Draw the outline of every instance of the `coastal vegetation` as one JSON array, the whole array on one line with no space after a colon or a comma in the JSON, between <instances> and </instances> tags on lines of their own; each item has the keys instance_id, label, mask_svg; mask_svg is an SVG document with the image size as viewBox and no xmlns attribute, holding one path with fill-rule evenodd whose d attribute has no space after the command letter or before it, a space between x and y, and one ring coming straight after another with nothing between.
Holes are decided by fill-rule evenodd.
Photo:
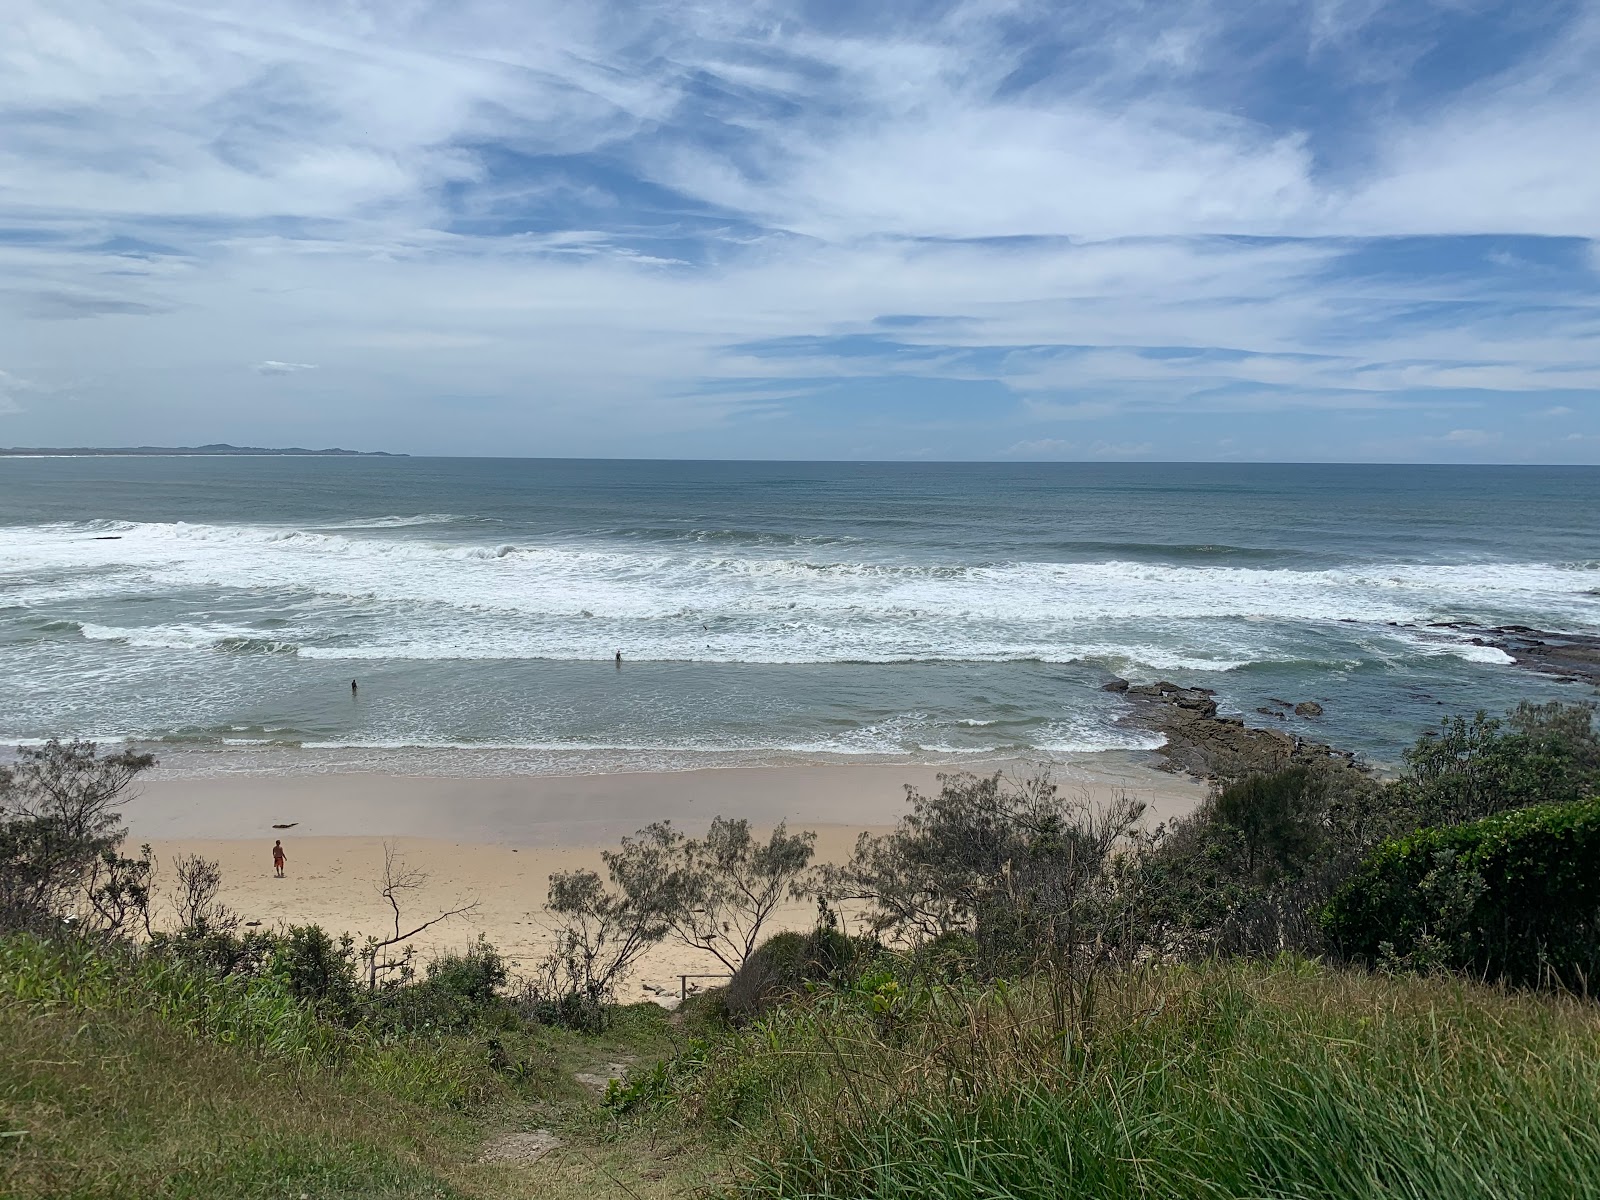
<instances>
[{"instance_id":1,"label":"coastal vegetation","mask_svg":"<svg viewBox=\"0 0 1600 1200\"><path fill-rule=\"evenodd\" d=\"M1212 762L1213 794L1189 816L1152 829L1130 799L1094 807L1044 778L954 775L930 794L912 790L897 828L860 841L848 862L815 867L810 836L719 819L701 839L652 825L606 856L606 871L555 875L547 901L557 932L547 958L522 978L483 940L425 964L320 928L250 929L218 902L215 866L186 859L166 887L148 850L128 854L116 810L149 757L70 743L25 750L0 777L0 1194L24 1196L515 1196L520 1195L1417 1197L1600 1196L1600 1012L1591 996L1600 953L1600 754L1592 706L1551 704L1450 720L1418 740L1392 779L1310 745L1282 763ZM616 987L646 947L668 937L705 950L734 970L729 986L692 997L676 1011L616 1004ZM815 928L769 934L778 901L815 897Z\"/></svg>"}]
</instances>

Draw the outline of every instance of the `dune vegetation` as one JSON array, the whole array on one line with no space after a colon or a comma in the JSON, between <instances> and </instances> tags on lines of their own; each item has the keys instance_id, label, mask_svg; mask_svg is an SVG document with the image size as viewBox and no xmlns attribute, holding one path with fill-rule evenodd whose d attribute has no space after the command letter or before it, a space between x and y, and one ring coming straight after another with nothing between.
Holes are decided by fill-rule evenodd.
<instances>
[{"instance_id":1,"label":"dune vegetation","mask_svg":"<svg viewBox=\"0 0 1600 1200\"><path fill-rule=\"evenodd\" d=\"M1447 721L1387 781L1343 761L1217 779L1212 799L1174 826L1148 830L1131 802L1092 810L1041 779L952 776L935 795L911 794L899 828L861 843L851 862L816 869L807 835L718 821L702 839L655 825L608 855L606 875L556 876L549 901L560 930L547 959L518 979L482 941L430 963L311 927L249 930L216 902L214 872L187 861L165 894L149 856L125 853L117 798L149 761L75 743L28 750L0 778L0 1194L8 1196L196 1196L1477 1197L1600 1196L1600 1008L1591 997L1600 938L1600 744L1587 706L1525 706L1506 718ZM672 936L702 947L736 968L732 982L671 1012L612 999L641 946ZM813 931L768 935L766 918L785 895L817 897Z\"/></svg>"}]
</instances>

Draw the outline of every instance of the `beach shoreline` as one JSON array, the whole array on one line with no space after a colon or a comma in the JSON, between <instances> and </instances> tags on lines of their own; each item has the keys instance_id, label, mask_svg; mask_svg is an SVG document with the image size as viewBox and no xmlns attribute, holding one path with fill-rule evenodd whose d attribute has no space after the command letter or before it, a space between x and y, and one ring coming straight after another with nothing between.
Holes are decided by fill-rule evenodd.
<instances>
[{"instance_id":1,"label":"beach shoreline","mask_svg":"<svg viewBox=\"0 0 1600 1200\"><path fill-rule=\"evenodd\" d=\"M386 847L430 878L408 901L404 915L421 920L474 899L478 907L415 938L419 960L470 945L480 932L506 956L514 975L528 968L548 944L550 922L542 907L551 872L586 868L603 871L602 852L652 821L664 820L697 834L717 815L746 819L761 833L780 822L817 833L817 862L843 862L860 834L885 831L905 812L905 785L933 790L942 767L829 765L566 776L261 775L151 778L123 808L131 846L150 843L161 874L170 879L176 857L199 853L222 868L221 900L241 918L268 929L311 923L358 939L392 930L393 915L377 891ZM1199 782L1130 764L1115 769L1075 767L1055 772L1065 795L1096 804L1123 792L1146 802L1150 824L1186 813L1206 792ZM677 996L681 976L721 971L712 957L668 941L651 950L620 998L667 1001ZM815 905L806 900L786 903L775 916L772 929L805 928L815 919ZM286 879L273 878L270 846L281 837L288 854ZM1031 763L991 762L984 768L1026 771Z\"/></svg>"}]
</instances>

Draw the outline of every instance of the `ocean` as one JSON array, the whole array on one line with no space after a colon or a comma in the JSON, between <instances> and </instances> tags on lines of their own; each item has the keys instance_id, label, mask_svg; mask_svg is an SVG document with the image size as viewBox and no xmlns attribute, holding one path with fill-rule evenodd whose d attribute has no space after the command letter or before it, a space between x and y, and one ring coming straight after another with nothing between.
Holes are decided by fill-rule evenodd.
<instances>
[{"instance_id":1,"label":"ocean","mask_svg":"<svg viewBox=\"0 0 1600 1200\"><path fill-rule=\"evenodd\" d=\"M1214 687L1222 709L1358 750L1384 764L1443 714L1595 693L1508 665L1504 653L1428 623L1454 620L1600 633L1600 468L1145 464L894 464L247 457L0 458L0 744L59 736L153 741L166 767L184 772L398 770L432 773L572 772L808 762L966 762L1146 755L1157 740L1123 723L1125 703L1100 689L1112 676ZM1317 700L1325 716L1279 723L1254 711L1271 700Z\"/></svg>"}]
</instances>

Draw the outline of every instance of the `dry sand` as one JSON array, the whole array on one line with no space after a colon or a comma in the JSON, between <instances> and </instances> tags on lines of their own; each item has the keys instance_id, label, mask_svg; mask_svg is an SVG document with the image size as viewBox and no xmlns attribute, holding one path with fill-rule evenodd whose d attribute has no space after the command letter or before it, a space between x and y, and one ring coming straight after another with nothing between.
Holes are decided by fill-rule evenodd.
<instances>
[{"instance_id":1,"label":"dry sand","mask_svg":"<svg viewBox=\"0 0 1600 1200\"><path fill-rule=\"evenodd\" d=\"M542 904L551 872L582 867L602 869L599 852L651 821L666 819L694 834L703 831L713 816L743 817L763 832L780 821L818 833L818 861L842 861L861 832L886 830L904 812L904 786L937 787L933 769L898 766L817 766L578 776L428 777L367 774L155 779L124 809L132 845L150 841L169 880L173 857L194 852L219 861L224 873L223 900L244 918L268 926L310 922L358 936L392 932L393 914L376 891L386 844L430 879L402 910L408 927L467 900L478 901L473 913L435 926L416 939L421 957L470 943L481 931L516 965L537 958L549 935ZM1152 821L1188 811L1204 792L1198 784L1149 769L1057 771L1064 788L1097 799L1125 790L1150 804ZM652 950L622 999L677 997L680 975L721 971L713 957L669 942ZM805 928L815 915L809 902L797 902L781 910L774 928ZM282 837L288 857L286 879L273 878L270 847Z\"/></svg>"}]
</instances>

